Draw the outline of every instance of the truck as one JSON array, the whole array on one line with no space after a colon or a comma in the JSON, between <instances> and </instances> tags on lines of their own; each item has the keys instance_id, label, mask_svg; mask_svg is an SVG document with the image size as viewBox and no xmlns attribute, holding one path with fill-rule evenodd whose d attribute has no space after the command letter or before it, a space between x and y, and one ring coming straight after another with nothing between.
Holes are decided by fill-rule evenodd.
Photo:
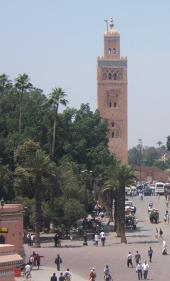
<instances>
[{"instance_id":1,"label":"truck","mask_svg":"<svg viewBox=\"0 0 170 281\"><path fill-rule=\"evenodd\" d=\"M164 183L160 182L156 182L155 187L155 195L164 195Z\"/></svg>"}]
</instances>

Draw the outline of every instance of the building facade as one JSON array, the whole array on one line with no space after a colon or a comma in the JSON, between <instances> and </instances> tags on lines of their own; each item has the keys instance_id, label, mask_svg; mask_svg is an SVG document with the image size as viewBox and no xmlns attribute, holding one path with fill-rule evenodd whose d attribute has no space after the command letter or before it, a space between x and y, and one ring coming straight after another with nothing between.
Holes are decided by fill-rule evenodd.
<instances>
[{"instance_id":1,"label":"building facade","mask_svg":"<svg viewBox=\"0 0 170 281\"><path fill-rule=\"evenodd\" d=\"M22 254L23 252L23 206L20 204L5 204L4 206L0 206L0 244L10 244L14 245L15 249L15 250L18 254Z\"/></svg>"},{"instance_id":2,"label":"building facade","mask_svg":"<svg viewBox=\"0 0 170 281\"><path fill-rule=\"evenodd\" d=\"M108 126L108 143L109 149L111 153L115 154L116 158L124 164L128 164L128 152L127 113L127 58L120 57L120 34L115 28L113 24L113 19L111 18L109 24L106 20L107 25L107 29L104 35L104 57L98 57L97 64L97 107L100 113L100 115L103 119L107 120Z\"/></svg>"}]
</instances>

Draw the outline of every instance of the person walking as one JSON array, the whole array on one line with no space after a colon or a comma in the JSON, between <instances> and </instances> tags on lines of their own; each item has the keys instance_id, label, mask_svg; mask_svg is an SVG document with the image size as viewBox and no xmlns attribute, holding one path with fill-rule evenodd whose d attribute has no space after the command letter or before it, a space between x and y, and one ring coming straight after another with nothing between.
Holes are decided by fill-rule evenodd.
<instances>
[{"instance_id":1,"label":"person walking","mask_svg":"<svg viewBox=\"0 0 170 281\"><path fill-rule=\"evenodd\" d=\"M133 269L132 255L131 252L129 252L127 258L127 265L128 269L130 264Z\"/></svg>"},{"instance_id":2,"label":"person walking","mask_svg":"<svg viewBox=\"0 0 170 281\"><path fill-rule=\"evenodd\" d=\"M102 246L105 246L105 241L106 239L105 232L102 230L100 233L101 242Z\"/></svg>"},{"instance_id":3,"label":"person walking","mask_svg":"<svg viewBox=\"0 0 170 281\"><path fill-rule=\"evenodd\" d=\"M96 275L97 277L94 266L90 271L89 276L89 280L91 281L95 281L96 279Z\"/></svg>"},{"instance_id":4,"label":"person walking","mask_svg":"<svg viewBox=\"0 0 170 281\"><path fill-rule=\"evenodd\" d=\"M136 266L141 260L141 256L137 250L135 256Z\"/></svg>"},{"instance_id":5,"label":"person walking","mask_svg":"<svg viewBox=\"0 0 170 281\"><path fill-rule=\"evenodd\" d=\"M145 261L142 266L143 270L143 275L145 280L146 280L148 275L149 265L147 262L148 261Z\"/></svg>"},{"instance_id":6,"label":"person walking","mask_svg":"<svg viewBox=\"0 0 170 281\"><path fill-rule=\"evenodd\" d=\"M40 258L39 254L36 254L36 260L37 270L39 270L40 264Z\"/></svg>"},{"instance_id":7,"label":"person walking","mask_svg":"<svg viewBox=\"0 0 170 281\"><path fill-rule=\"evenodd\" d=\"M106 265L104 269L104 279L105 281L109 281L112 280L111 273L108 265Z\"/></svg>"},{"instance_id":8,"label":"person walking","mask_svg":"<svg viewBox=\"0 0 170 281\"><path fill-rule=\"evenodd\" d=\"M64 277L65 279L63 280L67 281L71 281L71 274L69 269L67 268L66 272L64 273Z\"/></svg>"},{"instance_id":9,"label":"person walking","mask_svg":"<svg viewBox=\"0 0 170 281\"><path fill-rule=\"evenodd\" d=\"M142 278L142 266L139 261L138 264L136 266L136 271L138 275L138 280L141 280Z\"/></svg>"},{"instance_id":10,"label":"person walking","mask_svg":"<svg viewBox=\"0 0 170 281\"><path fill-rule=\"evenodd\" d=\"M95 245L98 246L99 236L100 235L96 232L94 236Z\"/></svg>"},{"instance_id":11,"label":"person walking","mask_svg":"<svg viewBox=\"0 0 170 281\"><path fill-rule=\"evenodd\" d=\"M57 281L57 278L55 273L54 272L50 279L50 281Z\"/></svg>"},{"instance_id":12,"label":"person walking","mask_svg":"<svg viewBox=\"0 0 170 281\"><path fill-rule=\"evenodd\" d=\"M158 241L159 236L157 227L155 233L155 237Z\"/></svg>"},{"instance_id":13,"label":"person walking","mask_svg":"<svg viewBox=\"0 0 170 281\"><path fill-rule=\"evenodd\" d=\"M150 246L148 250L149 262L153 262L152 261L153 250Z\"/></svg>"},{"instance_id":14,"label":"person walking","mask_svg":"<svg viewBox=\"0 0 170 281\"><path fill-rule=\"evenodd\" d=\"M59 277L59 281L65 281L65 279L62 272L61 272Z\"/></svg>"},{"instance_id":15,"label":"person walking","mask_svg":"<svg viewBox=\"0 0 170 281\"><path fill-rule=\"evenodd\" d=\"M55 260L55 263L57 267L57 270L60 271L60 267L62 263L62 260L59 254L58 254Z\"/></svg>"},{"instance_id":16,"label":"person walking","mask_svg":"<svg viewBox=\"0 0 170 281\"><path fill-rule=\"evenodd\" d=\"M163 232L161 228L160 229L159 234L159 238L163 239Z\"/></svg>"}]
</instances>

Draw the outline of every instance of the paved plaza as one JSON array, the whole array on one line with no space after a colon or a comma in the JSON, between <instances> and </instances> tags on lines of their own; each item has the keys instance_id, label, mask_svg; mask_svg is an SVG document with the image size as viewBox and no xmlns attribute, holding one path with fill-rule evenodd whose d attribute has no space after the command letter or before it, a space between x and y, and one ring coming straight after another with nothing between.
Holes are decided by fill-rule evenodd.
<instances>
[{"instance_id":1,"label":"paved plaza","mask_svg":"<svg viewBox=\"0 0 170 281\"><path fill-rule=\"evenodd\" d=\"M62 248L54 248L54 243L42 244L42 248L38 249L26 246L25 249L28 257L34 250L44 257L42 259L42 266L40 270L33 270L33 281L49 281L52 273L56 272L58 277L59 275L56 270L54 261L57 254L60 254L63 260L61 271L65 271L68 267L73 274L72 281L82 281L88 279L88 274L92 266L95 267L97 275L97 281L103 281L103 270L105 265L108 264L111 268L113 279L115 281L122 281L124 280L129 281L138 280L135 268L127 268L126 263L126 258L129 251L131 251L134 256L137 249L140 253L143 261L148 259L147 252L150 245L152 247L154 252L153 257L153 263L150 264L150 267L148 279L158 281L164 281L168 280L170 263L170 255L164 256L161 254L162 248L162 241L155 238L155 233L156 227L163 230L165 239L170 252L170 225L165 225L163 219L166 208L165 199L164 197L156 198L158 197L145 197L143 201L137 197L131 198L137 207L137 211L136 216L139 220L136 231L131 231L127 232L128 245L120 244L120 239L115 237L115 234L111 233L107 236L106 244L105 248L100 245L98 247L94 246L92 241L89 241L88 246L83 246L81 241L74 241L66 240L62 241ZM160 224L150 224L147 208L151 199L154 204L154 207L160 210ZM23 279L18 277L17 281Z\"/></svg>"}]
</instances>

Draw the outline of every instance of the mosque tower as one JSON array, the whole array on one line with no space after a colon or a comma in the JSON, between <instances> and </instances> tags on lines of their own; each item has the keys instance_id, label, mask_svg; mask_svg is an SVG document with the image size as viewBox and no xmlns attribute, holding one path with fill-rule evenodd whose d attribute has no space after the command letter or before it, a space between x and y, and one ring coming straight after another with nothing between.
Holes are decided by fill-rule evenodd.
<instances>
[{"instance_id":1,"label":"mosque tower","mask_svg":"<svg viewBox=\"0 0 170 281\"><path fill-rule=\"evenodd\" d=\"M109 149L111 153L115 154L117 159L121 160L122 164L128 164L128 150L127 115L127 58L120 57L120 36L119 32L115 29L112 18L110 18L110 22L106 21L107 26L107 30L104 34L104 57L98 57L97 64L97 106L100 113L100 116L108 122L108 143Z\"/></svg>"}]
</instances>

